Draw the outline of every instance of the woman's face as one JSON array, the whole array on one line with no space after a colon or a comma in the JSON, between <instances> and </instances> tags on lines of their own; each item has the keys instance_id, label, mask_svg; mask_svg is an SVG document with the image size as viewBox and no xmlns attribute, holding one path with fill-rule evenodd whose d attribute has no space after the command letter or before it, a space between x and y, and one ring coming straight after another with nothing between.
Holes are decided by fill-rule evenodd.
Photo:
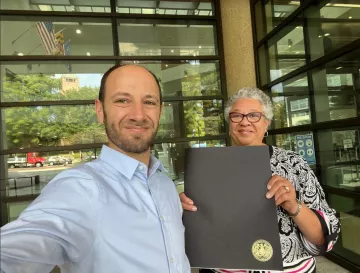
<instances>
[{"instance_id":1,"label":"woman's face","mask_svg":"<svg viewBox=\"0 0 360 273\"><path fill-rule=\"evenodd\" d=\"M247 99L243 98L238 100L233 104L231 109L230 114L233 120L237 121L242 118L240 114L245 114L254 113L247 117L252 121L256 121L258 118L260 116L260 119L256 122L250 122L245 116L240 123L229 120L230 130L230 135L232 139L233 145L237 146L241 146L262 145L262 141L265 133L270 122L263 116L263 112L262 105L259 100L253 99Z\"/></svg>"}]
</instances>

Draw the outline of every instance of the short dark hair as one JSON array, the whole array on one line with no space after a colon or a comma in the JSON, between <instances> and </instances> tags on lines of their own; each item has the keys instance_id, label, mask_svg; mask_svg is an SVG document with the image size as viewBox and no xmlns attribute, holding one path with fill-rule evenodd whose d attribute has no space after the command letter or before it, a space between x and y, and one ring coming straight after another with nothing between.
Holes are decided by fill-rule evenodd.
<instances>
[{"instance_id":1,"label":"short dark hair","mask_svg":"<svg viewBox=\"0 0 360 273\"><path fill-rule=\"evenodd\" d=\"M101 83L99 91L99 99L102 103L104 102L105 94L105 88L107 79L111 72L117 69L118 68L128 65L129 64L122 64L118 65L115 65L106 71L103 76L101 80ZM149 72L153 77L154 78L159 89L160 99L160 104L162 104L162 95L160 83L158 79L153 72L152 72L146 68L141 66L143 68Z\"/></svg>"}]
</instances>

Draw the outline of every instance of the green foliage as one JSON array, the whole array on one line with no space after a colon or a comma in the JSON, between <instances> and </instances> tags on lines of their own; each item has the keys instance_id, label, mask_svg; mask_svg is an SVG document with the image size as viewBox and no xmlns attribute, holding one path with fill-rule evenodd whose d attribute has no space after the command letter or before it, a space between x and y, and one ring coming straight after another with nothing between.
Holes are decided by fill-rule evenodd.
<instances>
[{"instance_id":1,"label":"green foliage","mask_svg":"<svg viewBox=\"0 0 360 273\"><path fill-rule=\"evenodd\" d=\"M38 146L69 145L74 144L99 142L106 141L103 126L97 123L96 117L93 105L82 105L76 106L66 105L64 106L57 106L17 107L7 108L4 110L7 145L8 148L24 148ZM61 79L57 79L50 75L41 75L36 75L16 76L16 78L7 78L4 82L4 101L23 101L46 100L81 100L95 98L98 93L98 88L83 87L78 90L72 89L65 92L61 92Z\"/></svg>"}]
</instances>

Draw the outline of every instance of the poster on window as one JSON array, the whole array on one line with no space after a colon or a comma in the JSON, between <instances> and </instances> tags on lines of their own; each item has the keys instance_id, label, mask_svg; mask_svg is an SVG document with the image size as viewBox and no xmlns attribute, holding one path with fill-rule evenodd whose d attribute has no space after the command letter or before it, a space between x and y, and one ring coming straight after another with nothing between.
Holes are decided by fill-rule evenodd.
<instances>
[{"instance_id":1,"label":"poster on window","mask_svg":"<svg viewBox=\"0 0 360 273\"><path fill-rule=\"evenodd\" d=\"M309 164L316 164L315 153L313 137L313 135L309 134L305 135L297 135L296 138L296 149L297 153L301 155L308 163Z\"/></svg>"}]
</instances>

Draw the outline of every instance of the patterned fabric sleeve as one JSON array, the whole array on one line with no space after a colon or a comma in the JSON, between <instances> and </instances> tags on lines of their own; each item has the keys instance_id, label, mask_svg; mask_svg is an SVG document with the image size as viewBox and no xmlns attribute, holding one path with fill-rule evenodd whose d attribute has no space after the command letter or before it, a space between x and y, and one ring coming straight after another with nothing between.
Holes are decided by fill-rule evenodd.
<instances>
[{"instance_id":1,"label":"patterned fabric sleeve","mask_svg":"<svg viewBox=\"0 0 360 273\"><path fill-rule=\"evenodd\" d=\"M305 238L301 232L300 237L305 247L313 256L325 254L324 253L331 250L337 239L340 231L340 223L338 219L335 214L335 210L330 208L326 201L324 192L314 173L306 162L299 156L301 163L300 163L303 167L300 176L300 182L303 186L300 195L300 200L315 213L319 220L320 221L325 238L325 242L323 246L320 247L313 244Z\"/></svg>"}]
</instances>

